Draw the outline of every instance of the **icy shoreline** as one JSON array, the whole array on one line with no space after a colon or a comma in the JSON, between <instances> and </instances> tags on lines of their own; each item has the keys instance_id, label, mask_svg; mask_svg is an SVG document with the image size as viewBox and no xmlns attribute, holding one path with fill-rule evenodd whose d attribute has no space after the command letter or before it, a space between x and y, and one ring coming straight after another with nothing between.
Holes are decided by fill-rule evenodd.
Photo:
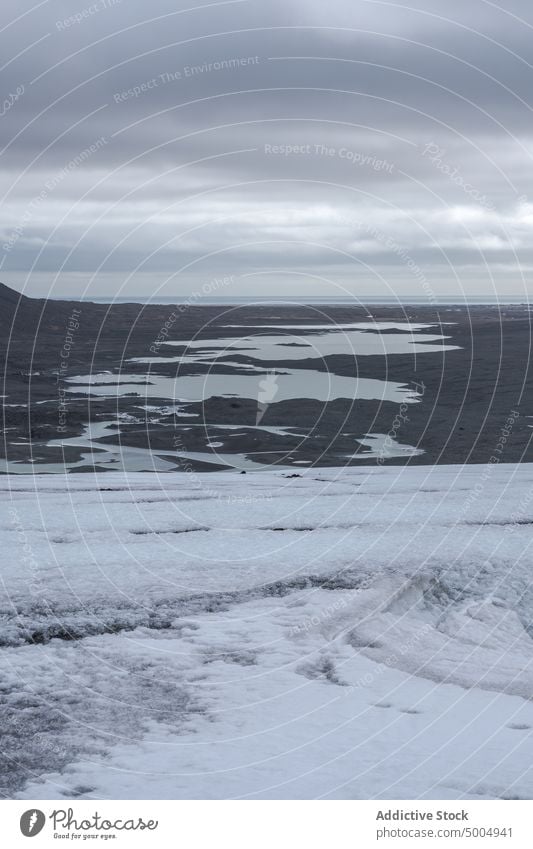
<instances>
[{"instance_id":1,"label":"icy shoreline","mask_svg":"<svg viewBox=\"0 0 533 849\"><path fill-rule=\"evenodd\" d=\"M0 626L3 795L23 798L532 798L533 778L527 751L533 725L531 530L533 519L533 465L405 467L250 474L81 474L2 477L0 495L5 507L0 532L4 555Z\"/></svg>"}]
</instances>

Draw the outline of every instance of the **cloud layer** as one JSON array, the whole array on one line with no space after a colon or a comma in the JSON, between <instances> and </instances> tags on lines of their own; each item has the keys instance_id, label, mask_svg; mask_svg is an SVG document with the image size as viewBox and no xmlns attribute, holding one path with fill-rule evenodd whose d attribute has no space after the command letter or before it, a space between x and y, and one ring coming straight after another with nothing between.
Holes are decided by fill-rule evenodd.
<instances>
[{"instance_id":1,"label":"cloud layer","mask_svg":"<svg viewBox=\"0 0 533 849\"><path fill-rule=\"evenodd\" d=\"M189 294L216 277L232 276L231 294L259 295L384 294L433 298L443 295L526 295L533 257L532 113L533 67L529 62L533 15L530 3L513 0L502 9L488 0L423 2L410 6L384 0L335 0L328 4L305 0L186 3L180 9L168 0L101 0L88 4L49 0L33 5L9 0L3 4L2 42L4 101L0 109L2 131L0 248L2 280L34 294Z\"/></svg>"}]
</instances>

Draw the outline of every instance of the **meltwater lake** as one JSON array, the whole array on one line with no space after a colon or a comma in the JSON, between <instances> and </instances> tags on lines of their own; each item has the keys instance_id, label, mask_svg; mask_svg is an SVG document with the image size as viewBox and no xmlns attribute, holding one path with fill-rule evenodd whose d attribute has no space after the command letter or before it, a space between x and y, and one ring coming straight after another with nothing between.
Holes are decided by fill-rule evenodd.
<instances>
[{"instance_id":1,"label":"meltwater lake","mask_svg":"<svg viewBox=\"0 0 533 849\"><path fill-rule=\"evenodd\" d=\"M519 408L520 416L513 416L513 439L506 444L508 461L528 457L533 409L524 356L530 333L530 311L525 305L418 306L260 303L189 306L142 304L106 304L48 301L50 333L37 336L30 367L22 374L16 363L4 397L4 456L0 461L0 471L23 474L80 471L215 471L232 468L245 472L279 468L298 472L309 467L486 462L511 410ZM66 368L58 369L61 328L75 308L80 318Z\"/></svg>"},{"instance_id":2,"label":"meltwater lake","mask_svg":"<svg viewBox=\"0 0 533 849\"><path fill-rule=\"evenodd\" d=\"M110 420L88 426L81 437L62 442L66 446L96 450L97 465L123 470L169 470L175 466L175 460L248 470L276 466L312 465L312 458L297 455L310 452L320 434L321 418L332 401L354 406L362 402L385 403L402 407L422 402L422 389L409 382L364 377L357 358L409 355L415 359L457 349L438 325L406 322L278 323L273 322L265 325L225 324L220 329L235 334L224 338L208 337L170 340L157 345L157 355L130 358L117 370L69 376L67 392L114 401L137 398L138 402L117 421ZM424 450L397 439L395 433L349 431L343 428L334 437L345 444L335 459L339 463L372 457L384 459L421 455ZM133 436L135 425L146 425L148 412L149 431L173 432L172 459L156 447L144 448L126 444L121 440L104 448L105 437ZM240 423L224 423L204 412L197 411L195 405L201 404L203 409L218 398L246 403ZM292 407L297 401L320 405L314 422L308 427L294 427ZM245 443L259 434L266 444L257 451L250 450ZM88 461L86 452L71 465L72 469ZM198 450L186 450L193 434ZM351 374L346 374L346 359L351 362ZM248 414L255 404L257 409L255 419ZM267 425L275 418L276 426Z\"/></svg>"}]
</instances>

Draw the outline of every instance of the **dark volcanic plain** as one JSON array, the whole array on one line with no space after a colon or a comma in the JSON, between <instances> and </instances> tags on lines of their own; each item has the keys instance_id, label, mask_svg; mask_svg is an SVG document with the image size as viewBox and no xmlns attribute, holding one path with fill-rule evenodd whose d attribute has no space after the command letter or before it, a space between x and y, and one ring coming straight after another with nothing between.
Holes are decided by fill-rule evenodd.
<instances>
[{"instance_id":1,"label":"dark volcanic plain","mask_svg":"<svg viewBox=\"0 0 533 849\"><path fill-rule=\"evenodd\" d=\"M240 333L224 324L246 324L245 334L252 334L254 325L371 321L454 322L443 329L448 344L460 346L460 350L420 354L356 357L340 354L321 359L264 363L265 369L302 368L425 386L421 403L409 405L396 435L398 441L424 450L418 457L387 459L386 464L482 463L532 460L533 389L531 383L531 318L527 306L454 306L262 305L180 305L105 304L29 299L0 284L0 329L4 403L2 456L10 461L33 461L36 472L40 463L75 462L88 449L47 447L48 441L80 435L87 423L117 420L117 414L131 414L138 422L122 421L101 441L148 449L184 468L175 450L175 434L179 431L179 446L188 452L205 451L208 439L222 443L219 452L249 454L259 463L291 465L305 460L321 466L376 464L362 446L356 460L345 459L358 450L357 436L390 432L400 407L392 402L338 400L327 404L306 398L270 404L261 424L295 428L294 437L254 430L258 405L254 400L223 398L179 404L185 412L198 414L198 418L160 415L157 422L139 406L146 403L163 406L175 402L168 398L142 400L136 395L98 399L68 392L65 416L60 420L60 393L65 377L105 371L147 374L147 365L125 362L131 358L152 356L151 347L171 315L179 314L169 331L168 340L225 339ZM158 375L205 373L205 366L170 363L156 366ZM76 309L79 326L72 335L67 365L58 380L70 318ZM161 346L157 356L177 356L185 349ZM226 359L244 364L258 362L230 351ZM222 467L193 460L194 469L211 471ZM223 357L210 367L211 372L227 373ZM216 428L221 424L239 425L239 431ZM99 468L97 451L93 462L82 469ZM511 416L513 427L505 426Z\"/></svg>"}]
</instances>

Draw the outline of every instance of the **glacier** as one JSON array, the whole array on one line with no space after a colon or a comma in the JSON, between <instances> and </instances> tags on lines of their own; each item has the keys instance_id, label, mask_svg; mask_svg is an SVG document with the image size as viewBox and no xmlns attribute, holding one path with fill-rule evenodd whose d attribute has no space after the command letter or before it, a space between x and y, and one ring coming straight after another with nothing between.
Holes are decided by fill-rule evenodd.
<instances>
[{"instance_id":1,"label":"glacier","mask_svg":"<svg viewBox=\"0 0 533 849\"><path fill-rule=\"evenodd\" d=\"M533 726L532 582L533 464L490 464L256 472L6 475L0 480L2 568L0 627L1 792L8 799L55 799L269 799L422 799L533 798L533 777L529 750Z\"/></svg>"}]
</instances>

